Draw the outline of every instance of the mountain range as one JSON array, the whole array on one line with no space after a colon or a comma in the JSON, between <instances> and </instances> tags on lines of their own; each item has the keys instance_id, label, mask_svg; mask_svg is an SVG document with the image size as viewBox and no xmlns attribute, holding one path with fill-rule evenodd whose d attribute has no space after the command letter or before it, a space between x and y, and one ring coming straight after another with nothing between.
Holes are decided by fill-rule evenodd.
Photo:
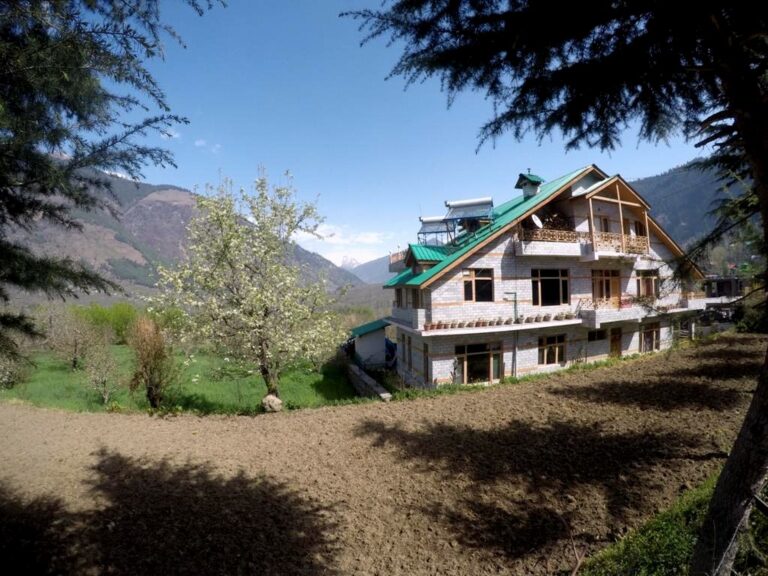
<instances>
[{"instance_id":1,"label":"mountain range","mask_svg":"<svg viewBox=\"0 0 768 576\"><path fill-rule=\"evenodd\" d=\"M24 243L31 246L33 250L57 256L68 256L85 263L105 276L120 283L130 295L147 292L156 284L158 264L169 265L179 261L186 251L186 227L196 212L196 197L194 193L176 186L139 183L116 176L103 174L110 184L112 193L98 192L119 213L117 219L105 210L75 211L76 218L83 226L82 231L71 231L41 221L31 234L18 233ZM319 255L294 244L294 257L297 263L303 265L305 276L311 280L323 275L332 291L343 286L363 285L362 280Z\"/></svg>"}]
</instances>

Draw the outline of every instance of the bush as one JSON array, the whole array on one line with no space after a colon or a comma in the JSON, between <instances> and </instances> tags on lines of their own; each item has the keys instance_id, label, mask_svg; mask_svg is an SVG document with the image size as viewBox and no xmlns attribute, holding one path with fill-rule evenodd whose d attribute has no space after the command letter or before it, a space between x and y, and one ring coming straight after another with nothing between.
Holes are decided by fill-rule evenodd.
<instances>
[{"instance_id":1,"label":"bush","mask_svg":"<svg viewBox=\"0 0 768 576\"><path fill-rule=\"evenodd\" d=\"M9 389L22 382L26 375L26 365L23 360L9 357L4 355L0 355L0 389Z\"/></svg>"},{"instance_id":2,"label":"bush","mask_svg":"<svg viewBox=\"0 0 768 576\"><path fill-rule=\"evenodd\" d=\"M85 319L74 309L57 307L48 309L45 314L45 319L47 327L47 343L50 349L60 358L69 365L72 370L77 370L83 367L85 356L89 347L102 343L107 336L104 329L95 326Z\"/></svg>"},{"instance_id":3,"label":"bush","mask_svg":"<svg viewBox=\"0 0 768 576\"><path fill-rule=\"evenodd\" d=\"M118 368L117 363L106 341L92 346L87 350L85 357L85 367L86 381L89 388L95 391L100 395L105 406L109 405L110 399L113 393L119 388L118 381Z\"/></svg>"},{"instance_id":4,"label":"bush","mask_svg":"<svg viewBox=\"0 0 768 576\"><path fill-rule=\"evenodd\" d=\"M142 316L137 319L132 328L128 342L134 352L136 359L136 368L130 383L131 392L144 387L150 407L156 409L161 408L167 390L177 379L179 371L171 349L167 344L164 336L158 324L152 319L146 316Z\"/></svg>"},{"instance_id":5,"label":"bush","mask_svg":"<svg viewBox=\"0 0 768 576\"><path fill-rule=\"evenodd\" d=\"M114 344L126 344L131 326L138 316L138 311L132 304L125 302L119 302L107 307L94 303L86 307L78 307L76 313L87 320L90 324L98 328L111 330L114 336Z\"/></svg>"}]
</instances>

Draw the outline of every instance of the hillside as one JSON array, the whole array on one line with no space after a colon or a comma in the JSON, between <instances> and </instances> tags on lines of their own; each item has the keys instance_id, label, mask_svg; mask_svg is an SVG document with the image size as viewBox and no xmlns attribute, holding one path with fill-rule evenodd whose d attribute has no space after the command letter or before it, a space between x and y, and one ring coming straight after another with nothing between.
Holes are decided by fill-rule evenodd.
<instances>
[{"instance_id":1,"label":"hillside","mask_svg":"<svg viewBox=\"0 0 768 576\"><path fill-rule=\"evenodd\" d=\"M186 228L196 209L195 195L190 191L170 185L156 185L134 182L113 176L107 176L111 184L113 197L108 200L121 213L118 220L105 211L74 212L83 225L83 232L68 231L56 226L42 224L23 240L35 250L58 256L69 256L83 262L124 286L129 294L145 291L155 285L157 265L176 263L185 254ZM355 275L338 267L318 254L306 250L295 245L295 260L305 268L308 279L315 279L322 274L327 280L331 289L363 283Z\"/></svg>"},{"instance_id":2,"label":"hillside","mask_svg":"<svg viewBox=\"0 0 768 576\"><path fill-rule=\"evenodd\" d=\"M694 239L709 231L715 225L715 218L711 213L718 200L726 197L722 185L718 180L714 171L704 171L694 168L690 163L673 169L659 175L641 179L630 183L651 205L651 214L672 237L675 241L684 246Z\"/></svg>"}]
</instances>

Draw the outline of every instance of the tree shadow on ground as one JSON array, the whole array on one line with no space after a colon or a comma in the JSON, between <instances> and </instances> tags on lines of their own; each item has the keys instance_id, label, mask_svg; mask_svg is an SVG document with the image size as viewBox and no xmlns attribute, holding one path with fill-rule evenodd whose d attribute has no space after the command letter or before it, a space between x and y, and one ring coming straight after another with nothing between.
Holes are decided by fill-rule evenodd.
<instances>
[{"instance_id":1,"label":"tree shadow on ground","mask_svg":"<svg viewBox=\"0 0 768 576\"><path fill-rule=\"evenodd\" d=\"M726 457L724 453L708 451L695 436L686 434L608 431L597 425L585 425L573 422L558 422L536 425L515 421L502 428L489 430L439 423L414 431L377 421L366 421L358 430L358 435L373 437L373 447L393 447L402 458L423 464L426 470L441 469L448 480L457 476L469 477L481 487L501 480L508 487L520 486L518 501L483 501L469 494L456 505L437 503L426 511L438 521L447 523L460 540L467 545L492 548L512 557L518 557L564 538L566 530L560 513L586 493L602 495L607 513L617 524L625 524L627 511L639 509L645 497L658 488L658 465L670 466L669 461L681 459L703 460Z\"/></svg>"},{"instance_id":2,"label":"tree shadow on ground","mask_svg":"<svg viewBox=\"0 0 768 576\"><path fill-rule=\"evenodd\" d=\"M167 462L143 463L115 453L100 452L91 486L97 508L83 512L69 512L55 499L26 502L8 491L0 491L0 549L5 567L18 567L6 573L39 573L74 574L95 572L122 575L164 575L172 573L205 574L279 574L284 575L334 574L333 562L336 550L333 534L336 528L330 509L319 506L292 491L288 486L268 478L252 479L241 473L231 478L218 477L207 465L173 465Z\"/></svg>"},{"instance_id":3,"label":"tree shadow on ground","mask_svg":"<svg viewBox=\"0 0 768 576\"><path fill-rule=\"evenodd\" d=\"M639 382L617 381L600 382L585 386L570 386L548 390L551 394L572 399L600 404L610 403L625 406L634 406L645 409L652 409L669 411L687 408L700 408L721 411L730 409L737 405L743 397L743 393L738 390L713 386L703 383L693 383L667 380L656 382Z\"/></svg>"},{"instance_id":4,"label":"tree shadow on ground","mask_svg":"<svg viewBox=\"0 0 768 576\"><path fill-rule=\"evenodd\" d=\"M749 358L735 357L728 360L719 360L713 361L707 360L699 361L696 366L680 368L665 373L664 376L674 379L684 380L688 378L701 378L718 381L727 380L736 380L746 378L751 378L756 379L759 374L761 367L761 358Z\"/></svg>"}]
</instances>

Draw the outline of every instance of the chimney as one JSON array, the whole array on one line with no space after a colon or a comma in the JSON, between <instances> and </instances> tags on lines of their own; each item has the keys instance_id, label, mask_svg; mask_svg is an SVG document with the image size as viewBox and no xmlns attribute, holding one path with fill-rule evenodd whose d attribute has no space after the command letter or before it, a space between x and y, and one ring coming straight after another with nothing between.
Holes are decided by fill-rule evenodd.
<instances>
[{"instance_id":1,"label":"chimney","mask_svg":"<svg viewBox=\"0 0 768 576\"><path fill-rule=\"evenodd\" d=\"M530 173L530 168L526 174L520 173L514 189L522 189L524 198L528 199L536 195L540 191L540 186L544 181L544 179L537 175Z\"/></svg>"}]
</instances>

